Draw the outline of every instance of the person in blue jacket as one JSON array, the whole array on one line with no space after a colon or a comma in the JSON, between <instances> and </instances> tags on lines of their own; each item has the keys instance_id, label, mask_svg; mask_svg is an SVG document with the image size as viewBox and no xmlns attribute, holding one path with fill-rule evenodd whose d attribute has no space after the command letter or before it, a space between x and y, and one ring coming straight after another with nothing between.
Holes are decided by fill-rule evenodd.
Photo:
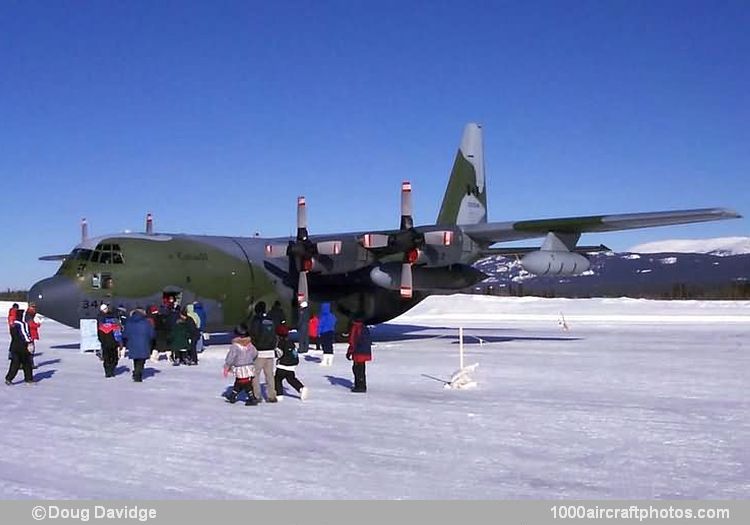
<instances>
[{"instance_id":1,"label":"person in blue jacket","mask_svg":"<svg viewBox=\"0 0 750 525\"><path fill-rule=\"evenodd\" d=\"M124 336L127 341L128 355L133 361L134 365L133 374L133 381L138 382L142 381L145 362L150 355L151 351L151 341L155 336L153 326L149 321L144 310L136 308L131 314L125 325Z\"/></svg>"},{"instance_id":2,"label":"person in blue jacket","mask_svg":"<svg viewBox=\"0 0 750 525\"><path fill-rule=\"evenodd\" d=\"M200 327L201 336L198 342L195 350L199 353L203 352L204 348L205 340L207 340L207 313L203 305L198 301L194 301L193 304L194 312L199 316L200 322Z\"/></svg>"},{"instance_id":3,"label":"person in blue jacket","mask_svg":"<svg viewBox=\"0 0 750 525\"><path fill-rule=\"evenodd\" d=\"M322 303L320 312L318 329L319 337L323 351L321 366L332 367L334 354L333 347L335 337L336 317L332 312L330 303Z\"/></svg>"}]
</instances>

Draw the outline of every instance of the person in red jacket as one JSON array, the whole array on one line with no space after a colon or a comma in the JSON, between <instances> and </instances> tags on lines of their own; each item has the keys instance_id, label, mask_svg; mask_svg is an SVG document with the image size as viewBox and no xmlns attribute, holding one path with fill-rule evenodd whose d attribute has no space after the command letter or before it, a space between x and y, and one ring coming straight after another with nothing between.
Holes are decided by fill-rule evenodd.
<instances>
[{"instance_id":1,"label":"person in red jacket","mask_svg":"<svg viewBox=\"0 0 750 525\"><path fill-rule=\"evenodd\" d=\"M35 305L34 303L30 303L26 311L25 318L26 323L27 323L32 342L29 348L31 355L33 369L37 368L33 360L36 347L36 341L40 340L39 333L39 328L41 325L41 321L40 316L37 315Z\"/></svg>"},{"instance_id":2,"label":"person in red jacket","mask_svg":"<svg viewBox=\"0 0 750 525\"><path fill-rule=\"evenodd\" d=\"M9 310L7 318L9 334L10 334L12 338L14 323L16 319L19 306L17 303L13 303L11 308ZM9 346L8 355L8 360L12 359L10 347Z\"/></svg>"},{"instance_id":3,"label":"person in red jacket","mask_svg":"<svg viewBox=\"0 0 750 525\"><path fill-rule=\"evenodd\" d=\"M352 325L349 337L349 345L346 356L348 360L353 361L352 369L354 377L354 384L351 390L352 392L363 393L367 391L366 380L366 363L372 360L371 345L372 347L371 335L368 327L364 324L360 318L356 318Z\"/></svg>"},{"instance_id":4,"label":"person in red jacket","mask_svg":"<svg viewBox=\"0 0 750 525\"><path fill-rule=\"evenodd\" d=\"M308 323L308 333L309 341L312 342L314 341L316 346L316 350L320 350L320 344L318 336L319 319L317 315L313 314Z\"/></svg>"}]
</instances>

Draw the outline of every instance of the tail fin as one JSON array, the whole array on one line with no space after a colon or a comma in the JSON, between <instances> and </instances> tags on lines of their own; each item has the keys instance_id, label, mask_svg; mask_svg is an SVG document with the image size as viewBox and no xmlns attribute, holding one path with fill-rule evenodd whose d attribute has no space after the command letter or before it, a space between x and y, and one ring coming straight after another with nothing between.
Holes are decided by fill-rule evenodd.
<instances>
[{"instance_id":1,"label":"tail fin","mask_svg":"<svg viewBox=\"0 0 750 525\"><path fill-rule=\"evenodd\" d=\"M436 224L445 225L461 225L481 223L487 223L486 191L481 126L475 123L468 123L464 129L460 146L456 156Z\"/></svg>"}]
</instances>

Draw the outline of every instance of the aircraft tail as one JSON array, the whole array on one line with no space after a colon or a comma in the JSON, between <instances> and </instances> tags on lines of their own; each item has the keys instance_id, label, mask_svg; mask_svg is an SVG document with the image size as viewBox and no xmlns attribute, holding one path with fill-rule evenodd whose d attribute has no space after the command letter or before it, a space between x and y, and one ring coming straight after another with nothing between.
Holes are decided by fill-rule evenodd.
<instances>
[{"instance_id":1,"label":"aircraft tail","mask_svg":"<svg viewBox=\"0 0 750 525\"><path fill-rule=\"evenodd\" d=\"M481 126L475 123L468 123L464 129L460 146L456 156L437 220L437 224L444 225L467 225L487 222L486 187L485 183L482 132Z\"/></svg>"}]
</instances>

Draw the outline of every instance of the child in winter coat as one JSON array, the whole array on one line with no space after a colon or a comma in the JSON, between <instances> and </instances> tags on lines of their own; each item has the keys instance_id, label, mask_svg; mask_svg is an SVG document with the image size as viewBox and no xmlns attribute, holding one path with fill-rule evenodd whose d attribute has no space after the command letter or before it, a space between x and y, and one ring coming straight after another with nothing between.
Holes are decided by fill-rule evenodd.
<instances>
[{"instance_id":1,"label":"child in winter coat","mask_svg":"<svg viewBox=\"0 0 750 525\"><path fill-rule=\"evenodd\" d=\"M177 319L172 328L169 337L169 342L172 353L173 365L176 366L181 364L188 365L193 364L188 357L195 331L195 326L193 322L187 315L186 311L181 311L178 315Z\"/></svg>"},{"instance_id":2,"label":"child in winter coat","mask_svg":"<svg viewBox=\"0 0 750 525\"><path fill-rule=\"evenodd\" d=\"M247 397L245 404L247 407L259 404L253 393L253 384L255 372L254 362L257 356L257 351L253 345L246 327L240 324L234 331L235 336L226 357L223 372L226 378L231 371L235 376L235 381L231 391L224 395L229 403L235 403L240 393L244 391Z\"/></svg>"},{"instance_id":3,"label":"child in winter coat","mask_svg":"<svg viewBox=\"0 0 750 525\"><path fill-rule=\"evenodd\" d=\"M353 361L352 369L354 377L354 384L350 391L354 392L363 393L367 391L366 380L366 363L372 359L371 345L372 347L371 335L368 327L360 319L356 319L352 325L349 338L349 345L346 356L349 360Z\"/></svg>"},{"instance_id":4,"label":"child in winter coat","mask_svg":"<svg viewBox=\"0 0 750 525\"><path fill-rule=\"evenodd\" d=\"M276 366L275 378L275 388L278 400L284 399L284 392L282 384L285 379L291 387L299 392L301 400L306 400L310 390L302 384L300 380L296 377L296 369L299 362L298 352L293 342L288 339L289 330L285 321L281 321L276 330L278 338L278 347L276 351L278 358Z\"/></svg>"}]
</instances>

